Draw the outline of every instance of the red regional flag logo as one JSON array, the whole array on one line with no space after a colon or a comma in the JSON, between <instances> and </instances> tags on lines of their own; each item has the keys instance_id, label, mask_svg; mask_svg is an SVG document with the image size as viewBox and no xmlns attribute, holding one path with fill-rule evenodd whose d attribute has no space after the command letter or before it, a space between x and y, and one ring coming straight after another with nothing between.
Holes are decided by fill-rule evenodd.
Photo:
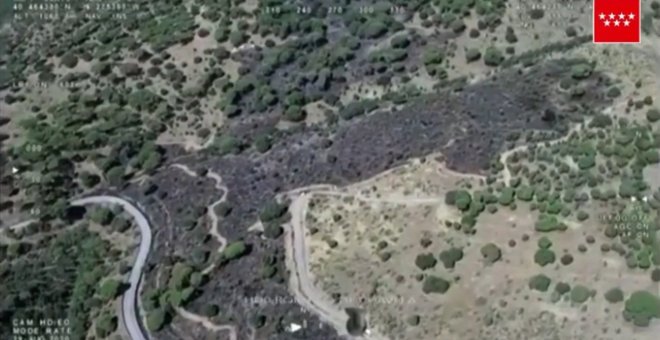
<instances>
[{"instance_id":1,"label":"red regional flag logo","mask_svg":"<svg viewBox=\"0 0 660 340\"><path fill-rule=\"evenodd\" d=\"M641 38L641 0L594 0L593 5L593 43L639 43Z\"/></svg>"}]
</instances>

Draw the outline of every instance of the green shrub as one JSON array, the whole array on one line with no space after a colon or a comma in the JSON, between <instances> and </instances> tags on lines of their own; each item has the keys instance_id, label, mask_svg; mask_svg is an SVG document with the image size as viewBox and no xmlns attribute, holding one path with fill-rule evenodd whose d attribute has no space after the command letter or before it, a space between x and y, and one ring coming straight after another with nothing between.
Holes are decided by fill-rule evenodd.
<instances>
[{"instance_id":1,"label":"green shrub","mask_svg":"<svg viewBox=\"0 0 660 340\"><path fill-rule=\"evenodd\" d=\"M254 144L255 148L258 152L263 153L267 152L272 146L273 141L271 136L266 134L263 134L256 136L254 140Z\"/></svg>"},{"instance_id":2,"label":"green shrub","mask_svg":"<svg viewBox=\"0 0 660 340\"><path fill-rule=\"evenodd\" d=\"M121 282L113 279L109 279L102 282L99 289L99 296L106 301L112 300L116 298L120 292Z\"/></svg>"},{"instance_id":3,"label":"green shrub","mask_svg":"<svg viewBox=\"0 0 660 340\"><path fill-rule=\"evenodd\" d=\"M372 19L367 21L360 27L359 31L359 35L364 38L375 39L380 37L385 34L388 30L387 26L382 20Z\"/></svg>"},{"instance_id":4,"label":"green shrub","mask_svg":"<svg viewBox=\"0 0 660 340\"><path fill-rule=\"evenodd\" d=\"M537 244L539 248L546 249L550 248L552 245L552 241L549 240L546 236L542 236L538 241Z\"/></svg>"},{"instance_id":5,"label":"green shrub","mask_svg":"<svg viewBox=\"0 0 660 340\"><path fill-rule=\"evenodd\" d=\"M534 276L529 280L529 281L528 285L530 289L536 290L542 292L546 292L548 289L550 285L551 281L551 279L543 274L539 274Z\"/></svg>"},{"instance_id":6,"label":"green shrub","mask_svg":"<svg viewBox=\"0 0 660 340\"><path fill-rule=\"evenodd\" d=\"M65 53L61 58L61 64L69 68L74 68L78 63L78 57L75 55L71 53Z\"/></svg>"},{"instance_id":7,"label":"green shrub","mask_svg":"<svg viewBox=\"0 0 660 340\"><path fill-rule=\"evenodd\" d=\"M453 247L448 250L442 251L439 256L439 258L443 264L445 268L454 268L456 263L462 259L464 255L463 250L460 248Z\"/></svg>"},{"instance_id":8,"label":"green shrub","mask_svg":"<svg viewBox=\"0 0 660 340\"><path fill-rule=\"evenodd\" d=\"M608 127L612 125L612 118L608 115L600 113L596 114L595 114L592 120L589 124L589 127L596 128L603 128Z\"/></svg>"},{"instance_id":9,"label":"green shrub","mask_svg":"<svg viewBox=\"0 0 660 340\"><path fill-rule=\"evenodd\" d=\"M571 76L575 79L579 79L577 80L588 78L591 74L593 70L593 69L592 65L585 63L580 63L582 64L577 64L572 66L571 69Z\"/></svg>"},{"instance_id":10,"label":"green shrub","mask_svg":"<svg viewBox=\"0 0 660 340\"><path fill-rule=\"evenodd\" d=\"M407 35L398 35L394 37L393 37L391 41L390 42L392 48L400 49L408 47L410 43L410 41Z\"/></svg>"},{"instance_id":11,"label":"green shrub","mask_svg":"<svg viewBox=\"0 0 660 340\"><path fill-rule=\"evenodd\" d=\"M605 298L608 302L613 303L617 303L623 301L624 296L623 292L620 288L616 287L607 291L604 295Z\"/></svg>"},{"instance_id":12,"label":"green shrub","mask_svg":"<svg viewBox=\"0 0 660 340\"><path fill-rule=\"evenodd\" d=\"M304 109L299 106L295 105L288 107L285 111L284 118L289 121L294 122L299 122L303 121L306 117L306 113Z\"/></svg>"},{"instance_id":13,"label":"green shrub","mask_svg":"<svg viewBox=\"0 0 660 340\"><path fill-rule=\"evenodd\" d=\"M500 260L501 258L501 252L500 248L496 245L492 243L488 243L481 248L481 253L486 262L490 264L494 263Z\"/></svg>"},{"instance_id":14,"label":"green shrub","mask_svg":"<svg viewBox=\"0 0 660 340\"><path fill-rule=\"evenodd\" d=\"M96 207L98 208L94 208L90 214L90 219L95 222L104 226L105 226L109 225L112 221L114 217L114 213L110 209L102 207Z\"/></svg>"},{"instance_id":15,"label":"green shrub","mask_svg":"<svg viewBox=\"0 0 660 340\"><path fill-rule=\"evenodd\" d=\"M570 286L568 283L562 282L560 282L555 285L555 291L560 295L562 295L568 293L570 290Z\"/></svg>"},{"instance_id":16,"label":"green shrub","mask_svg":"<svg viewBox=\"0 0 660 340\"><path fill-rule=\"evenodd\" d=\"M217 151L220 156L230 154L238 154L241 150L243 146L240 141L236 138L232 136L228 135L223 135L218 137L214 140L212 148Z\"/></svg>"},{"instance_id":17,"label":"green shrub","mask_svg":"<svg viewBox=\"0 0 660 340\"><path fill-rule=\"evenodd\" d=\"M578 210L577 217L578 221L583 221L589 218L589 214L586 212L582 210L580 210L579 212Z\"/></svg>"},{"instance_id":18,"label":"green shrub","mask_svg":"<svg viewBox=\"0 0 660 340\"><path fill-rule=\"evenodd\" d=\"M259 217L262 222L269 222L273 221L282 217L287 213L288 209L288 205L279 203L275 200L271 200L271 201L267 203L260 213Z\"/></svg>"},{"instance_id":19,"label":"green shrub","mask_svg":"<svg viewBox=\"0 0 660 340\"><path fill-rule=\"evenodd\" d=\"M470 48L465 51L465 56L467 63L475 62L481 58L481 53L478 49L474 48Z\"/></svg>"},{"instance_id":20,"label":"green shrub","mask_svg":"<svg viewBox=\"0 0 660 340\"><path fill-rule=\"evenodd\" d=\"M430 269L431 268L435 267L437 261L433 255L429 253L425 253L427 254L420 254L416 257L415 262L416 266L422 270Z\"/></svg>"},{"instance_id":21,"label":"green shrub","mask_svg":"<svg viewBox=\"0 0 660 340\"><path fill-rule=\"evenodd\" d=\"M495 47L491 46L486 49L484 56L484 61L485 65L495 67L500 65L504 60L504 56L500 50Z\"/></svg>"},{"instance_id":22,"label":"green shrub","mask_svg":"<svg viewBox=\"0 0 660 340\"><path fill-rule=\"evenodd\" d=\"M146 319L146 324L149 331L156 332L162 329L165 324L167 319L167 315L166 311L162 308L157 308L148 313Z\"/></svg>"},{"instance_id":23,"label":"green shrub","mask_svg":"<svg viewBox=\"0 0 660 340\"><path fill-rule=\"evenodd\" d=\"M429 48L424 51L423 57L423 61L426 66L440 64L444 60L445 54L441 49L437 48Z\"/></svg>"},{"instance_id":24,"label":"green shrub","mask_svg":"<svg viewBox=\"0 0 660 340\"><path fill-rule=\"evenodd\" d=\"M505 187L502 191L498 199L499 203L504 206L507 206L514 202L514 198L515 192L513 188L509 187Z\"/></svg>"},{"instance_id":25,"label":"green shrub","mask_svg":"<svg viewBox=\"0 0 660 340\"><path fill-rule=\"evenodd\" d=\"M648 326L652 318L660 318L660 300L656 295L646 291L637 291L632 293L625 303L624 316L625 319L633 322L637 326L644 327Z\"/></svg>"},{"instance_id":26,"label":"green shrub","mask_svg":"<svg viewBox=\"0 0 660 340\"><path fill-rule=\"evenodd\" d=\"M660 268L654 268L652 272L651 273L651 278L653 282L660 282Z\"/></svg>"},{"instance_id":27,"label":"green shrub","mask_svg":"<svg viewBox=\"0 0 660 340\"><path fill-rule=\"evenodd\" d=\"M571 301L575 303L582 303L589 299L592 293L591 292L587 287L581 285L577 285L571 290L570 297Z\"/></svg>"},{"instance_id":28,"label":"green shrub","mask_svg":"<svg viewBox=\"0 0 660 340\"><path fill-rule=\"evenodd\" d=\"M535 254L534 259L535 262L541 266L544 266L548 264L554 263L556 259L555 253L552 251L548 249L538 249Z\"/></svg>"},{"instance_id":29,"label":"green shrub","mask_svg":"<svg viewBox=\"0 0 660 340\"><path fill-rule=\"evenodd\" d=\"M660 120L660 110L654 108L649 110L648 110L646 114L646 117L649 122L658 122L656 121Z\"/></svg>"},{"instance_id":30,"label":"green shrub","mask_svg":"<svg viewBox=\"0 0 660 340\"><path fill-rule=\"evenodd\" d=\"M515 196L519 199L523 201L527 201L528 202L532 200L534 195L534 190L533 188L528 186L522 185L523 186L519 186L516 190Z\"/></svg>"},{"instance_id":31,"label":"green shrub","mask_svg":"<svg viewBox=\"0 0 660 340\"><path fill-rule=\"evenodd\" d=\"M535 225L535 229L540 232L548 232L560 229L560 223L555 216L550 215L546 214L541 214L538 220Z\"/></svg>"},{"instance_id":32,"label":"green shrub","mask_svg":"<svg viewBox=\"0 0 660 340\"><path fill-rule=\"evenodd\" d=\"M466 28L466 25L464 21L460 19L455 19L455 20L451 22L450 26L451 30L455 33L459 33L463 32Z\"/></svg>"},{"instance_id":33,"label":"green shrub","mask_svg":"<svg viewBox=\"0 0 660 340\"><path fill-rule=\"evenodd\" d=\"M432 275L428 275L425 279L423 284L422 291L427 294L432 293L437 293L444 294L450 287L450 282L443 279L439 277Z\"/></svg>"},{"instance_id":34,"label":"green shrub","mask_svg":"<svg viewBox=\"0 0 660 340\"><path fill-rule=\"evenodd\" d=\"M225 249L223 250L222 255L224 259L230 260L241 257L242 256L246 254L248 250L247 246L241 241L236 241L238 242L233 242L227 245Z\"/></svg>"},{"instance_id":35,"label":"green shrub","mask_svg":"<svg viewBox=\"0 0 660 340\"><path fill-rule=\"evenodd\" d=\"M236 47L240 46L241 45L247 41L249 37L248 35L241 31L232 31L229 35L229 40L232 45Z\"/></svg>"},{"instance_id":36,"label":"green shrub","mask_svg":"<svg viewBox=\"0 0 660 340\"><path fill-rule=\"evenodd\" d=\"M113 315L107 313L103 313L96 319L95 324L95 329L96 335L100 337L100 338L104 338L108 336L116 330L117 326L117 317Z\"/></svg>"}]
</instances>

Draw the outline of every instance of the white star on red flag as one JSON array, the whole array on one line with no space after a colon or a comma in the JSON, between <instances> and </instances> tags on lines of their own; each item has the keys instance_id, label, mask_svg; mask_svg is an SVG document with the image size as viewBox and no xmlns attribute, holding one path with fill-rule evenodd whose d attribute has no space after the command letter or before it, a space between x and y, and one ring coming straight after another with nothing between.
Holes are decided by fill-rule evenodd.
<instances>
[{"instance_id":1,"label":"white star on red flag","mask_svg":"<svg viewBox=\"0 0 660 340\"><path fill-rule=\"evenodd\" d=\"M621 22L625 26L629 26L631 22L634 18L635 14L631 13L627 15L626 16L623 12L617 15L613 13L608 14L610 15L603 14L605 13L601 13L597 16L603 21L604 26L612 26L609 24L613 24L613 26L620 26ZM618 17L619 19L617 20L614 19ZM630 19L626 19L627 16ZM607 19L609 16L609 20Z\"/></svg>"}]
</instances>

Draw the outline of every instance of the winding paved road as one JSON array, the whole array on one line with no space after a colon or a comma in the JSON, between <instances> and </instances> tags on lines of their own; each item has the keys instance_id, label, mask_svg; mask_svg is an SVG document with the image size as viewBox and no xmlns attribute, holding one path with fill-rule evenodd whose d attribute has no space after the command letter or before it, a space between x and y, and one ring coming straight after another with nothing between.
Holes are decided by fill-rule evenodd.
<instances>
[{"instance_id":1,"label":"winding paved road","mask_svg":"<svg viewBox=\"0 0 660 340\"><path fill-rule=\"evenodd\" d=\"M138 289L142 277L143 269L145 264L151 247L152 237L150 224L144 213L127 200L113 196L102 195L100 196L94 196L73 200L70 205L81 206L93 204L105 204L120 205L124 211L132 216L139 229L141 236L139 250L132 268L129 278L130 288L122 295L122 310L124 325L128 333L131 340L148 340L140 324L137 314Z\"/></svg>"}]
</instances>

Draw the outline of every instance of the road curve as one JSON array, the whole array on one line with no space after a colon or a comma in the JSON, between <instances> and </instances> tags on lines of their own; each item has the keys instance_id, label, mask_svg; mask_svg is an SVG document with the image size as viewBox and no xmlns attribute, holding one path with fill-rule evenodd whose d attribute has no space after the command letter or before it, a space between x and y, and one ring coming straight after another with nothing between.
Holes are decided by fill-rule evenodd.
<instances>
[{"instance_id":1,"label":"road curve","mask_svg":"<svg viewBox=\"0 0 660 340\"><path fill-rule=\"evenodd\" d=\"M151 247L152 237L150 224L145 214L134 205L126 200L115 196L101 195L99 196L92 196L73 200L70 205L77 206L81 206L93 204L103 204L120 205L126 213L130 214L138 226L141 237L139 250L132 268L129 279L130 287L122 296L122 310L124 325L128 333L131 340L147 340L148 338L140 325L139 319L137 315L138 288L141 280L144 267Z\"/></svg>"}]
</instances>

